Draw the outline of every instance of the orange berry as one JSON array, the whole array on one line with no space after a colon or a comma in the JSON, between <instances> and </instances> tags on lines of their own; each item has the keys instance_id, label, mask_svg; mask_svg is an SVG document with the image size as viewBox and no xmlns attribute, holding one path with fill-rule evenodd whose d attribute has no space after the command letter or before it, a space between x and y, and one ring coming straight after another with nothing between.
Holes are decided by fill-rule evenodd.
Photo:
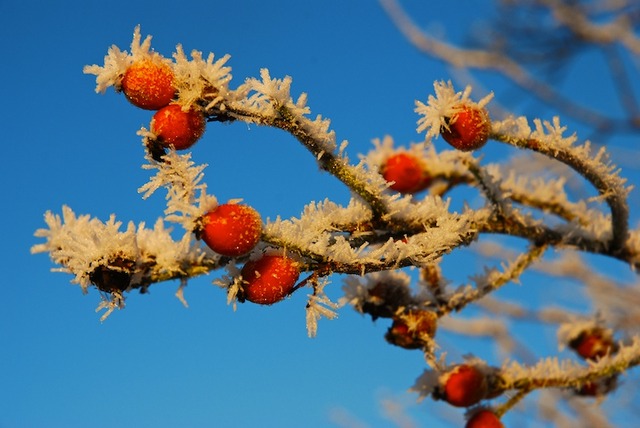
<instances>
[{"instance_id":1,"label":"orange berry","mask_svg":"<svg viewBox=\"0 0 640 428\"><path fill-rule=\"evenodd\" d=\"M431 180L429 176L425 171L420 161L413 155L406 153L398 153L389 157L381 168L381 172L384 178L388 182L393 182L390 187L392 189L402 193L415 193L425 189L429 185Z\"/></svg>"},{"instance_id":2,"label":"orange berry","mask_svg":"<svg viewBox=\"0 0 640 428\"><path fill-rule=\"evenodd\" d=\"M242 278L244 283L243 288L244 298L254 303L269 305L282 300L291 292L299 276L300 271L297 262L290 258L284 256L274 255L266 255L259 259L250 261L246 263L241 272Z\"/></svg>"},{"instance_id":3,"label":"orange berry","mask_svg":"<svg viewBox=\"0 0 640 428\"><path fill-rule=\"evenodd\" d=\"M167 64L157 59L146 59L137 62L128 67L124 74L121 83L122 89L127 99L134 105L141 108L149 110L157 110L169 104L175 95L175 88L173 84L174 75L171 67Z\"/></svg>"},{"instance_id":4,"label":"orange berry","mask_svg":"<svg viewBox=\"0 0 640 428\"><path fill-rule=\"evenodd\" d=\"M475 366L466 364L462 364L455 367L452 371L448 373L445 379L442 394L442 398L452 405L459 407L469 407L477 403L486 397L488 390L487 380L485 375Z\"/></svg>"},{"instance_id":5,"label":"orange berry","mask_svg":"<svg viewBox=\"0 0 640 428\"><path fill-rule=\"evenodd\" d=\"M203 216L202 230L200 232L203 240L212 250L224 256L235 257L249 253L258 243L260 239L262 230L262 222L259 213L251 207L246 205L228 203L220 205Z\"/></svg>"},{"instance_id":6,"label":"orange berry","mask_svg":"<svg viewBox=\"0 0 640 428\"><path fill-rule=\"evenodd\" d=\"M169 104L156 112L153 117L151 123L151 131L157 136L160 143L166 147L172 146L177 150L189 149L204 133L206 123L204 117L201 112L192 109L184 111L180 105L176 104Z\"/></svg>"},{"instance_id":7,"label":"orange berry","mask_svg":"<svg viewBox=\"0 0 640 428\"><path fill-rule=\"evenodd\" d=\"M447 119L447 126L441 126L440 133L444 140L457 149L463 151L470 151L475 150L481 147L487 142L491 128L491 124L487 110L469 105L462 105L452 117Z\"/></svg>"},{"instance_id":8,"label":"orange berry","mask_svg":"<svg viewBox=\"0 0 640 428\"><path fill-rule=\"evenodd\" d=\"M501 422L499 418L490 410L486 409L481 409L472 415L470 419L466 422L465 428L504 428L504 426Z\"/></svg>"}]
</instances>

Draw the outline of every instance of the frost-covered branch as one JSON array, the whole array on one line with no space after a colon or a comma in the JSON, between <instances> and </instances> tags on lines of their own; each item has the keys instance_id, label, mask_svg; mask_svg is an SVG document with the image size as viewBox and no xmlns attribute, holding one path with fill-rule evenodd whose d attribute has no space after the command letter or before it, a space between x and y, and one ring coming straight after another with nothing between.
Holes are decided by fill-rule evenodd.
<instances>
[{"instance_id":1,"label":"frost-covered branch","mask_svg":"<svg viewBox=\"0 0 640 428\"><path fill-rule=\"evenodd\" d=\"M329 130L330 121L319 116L313 121L306 116L311 112L306 105L306 94L302 94L295 103L292 99L290 93L291 78L273 79L264 68L261 72L262 80L250 79L236 91L243 94L248 98L235 102L228 103L219 109L207 109L207 113L212 120L239 120L277 128L288 132L306 147L316 159L320 168L332 174L370 205L376 219L382 218L388 211L381 197L381 191L384 187L384 182L377 180L371 184L370 179L356 166L352 166L342 154L347 142L342 143L341 150L337 152L334 132Z\"/></svg>"},{"instance_id":2,"label":"frost-covered branch","mask_svg":"<svg viewBox=\"0 0 640 428\"><path fill-rule=\"evenodd\" d=\"M139 189L144 200L159 191L166 191L166 207L152 228L117 221L114 214L106 222L62 207L62 216L46 212L45 227L35 233L45 241L32 246L32 253L48 253L57 271L69 273L85 294L93 284L100 292L102 320L124 306L126 293L138 288L142 293L157 282L179 280L176 296L186 306L184 290L188 280L208 272L216 275L212 282L225 291L227 303L275 304L304 289L310 290L305 303L307 333L316 336L320 318L335 319L346 304L372 318L392 321L384 337L392 345L423 352L429 367L413 388L423 397L429 395L452 405L470 408L469 424L482 414L496 421L534 390L552 388L572 391L573 396L604 396L617 387L617 379L640 363L640 344L633 326L637 317L619 307L639 300L638 293L595 273L596 268L574 256L575 252L596 254L640 268L640 231L629 229L629 187L603 148L594 152L589 141L579 145L575 134L567 137L558 117L551 122L524 118L493 119L488 109L493 93L475 101L470 86L458 92L451 82L435 82L427 101L416 101L417 131L426 134L423 141L406 146L396 145L390 136L374 140L372 150L353 164L346 154L346 140L338 146L329 120L318 115L313 120L305 92L293 99L290 77L272 78L267 68L233 88L228 54L219 58L193 50L188 57L179 44L171 60L151 50L151 39L135 29L130 53L111 46L102 65L86 66L84 72L95 75L97 93L112 87L137 107L155 111L148 127L139 131L145 151L143 168L153 174ZM264 221L257 210L234 199L221 204L207 189L204 164L195 163L189 150L216 122L244 122L283 130L308 149L320 167L340 180L353 196L345 206L328 199L303 206L299 216ZM531 273L578 280L599 305L600 314L581 314L574 310L556 308L551 292L542 308L497 297L511 283L520 282L531 289ZM487 163L475 151L497 140L576 172L597 196L575 197L569 189L567 177L554 171L523 170L509 160ZM587 364L547 357L526 366L512 358L535 360L536 353L512 335L512 326L502 323L502 319L558 326L559 353L566 347ZM492 366L480 358L467 355L463 364L447 365L441 336L450 332L493 339L506 356L502 364ZM485 263L490 256L502 261L500 268L485 266L468 280L449 281L446 269L462 270L467 265L446 263L458 253L468 251ZM511 61L482 52L468 52L462 66L497 59L499 68ZM344 278L344 296L334 303L324 290ZM431 49L460 57L453 47L431 41ZM511 251L496 237L514 237L521 247ZM451 145L451 150L435 150L438 138ZM476 407L480 402L500 399L500 405ZM482 201L470 203L465 191L469 189ZM454 317L476 310L481 314L464 319ZM181 225L179 233L165 226L166 222ZM620 32L614 42L618 43L627 36ZM572 29L577 33L595 23Z\"/></svg>"},{"instance_id":3,"label":"frost-covered branch","mask_svg":"<svg viewBox=\"0 0 640 428\"><path fill-rule=\"evenodd\" d=\"M120 308L124 307L123 292L138 289L145 291L149 285L173 279L189 278L198 276L220 267L220 258L195 244L191 234L185 234L182 239L175 241L171 235L171 229L165 228L163 219L158 219L153 229L148 229L143 222L136 227L131 221L125 231L120 230L122 223L116 220L113 214L106 223L86 215L78 216L68 207L64 206L62 218L48 211L45 215L45 221L49 229L39 229L35 235L47 239L44 243L33 245L31 253L49 253L53 262L60 266L53 270L74 275L72 282L79 284L85 294L91 284L110 297L105 299L99 308L108 307L107 316L115 307Z\"/></svg>"},{"instance_id":4,"label":"frost-covered branch","mask_svg":"<svg viewBox=\"0 0 640 428\"><path fill-rule=\"evenodd\" d=\"M556 117L552 123L535 120L535 130L532 131L524 118L506 120L494 125L494 132L491 137L496 140L541 153L566 164L588 180L596 189L609 205L611 212L612 235L610 245L610 251L615 254L623 251L623 247L628 238L628 225L629 209L627 203L627 197L629 190L625 185L626 180L619 176L619 171L610 163L605 149L601 148L595 155L591 156L591 146L589 142L579 146L574 146L576 135L566 137L562 135L567 128L560 125L559 118Z\"/></svg>"}]
</instances>

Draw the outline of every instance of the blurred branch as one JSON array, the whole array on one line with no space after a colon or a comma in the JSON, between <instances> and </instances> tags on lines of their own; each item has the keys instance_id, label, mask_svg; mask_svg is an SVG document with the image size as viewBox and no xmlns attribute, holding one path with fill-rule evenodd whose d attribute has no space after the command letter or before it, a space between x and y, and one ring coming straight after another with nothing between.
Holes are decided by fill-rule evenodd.
<instances>
[{"instance_id":1,"label":"blurred branch","mask_svg":"<svg viewBox=\"0 0 640 428\"><path fill-rule=\"evenodd\" d=\"M569 29L571 33L568 40L561 41L557 38L567 38L560 33L561 29L555 29L560 34L556 38L548 36L546 28L531 29L531 27L517 30L527 34L493 34L487 46L474 49L460 46L432 37L418 27L397 0L379 0L386 12L400 31L420 52L456 67L495 72L548 105L558 109L562 114L572 117L594 129L601 134L609 132L626 133L640 131L640 117L637 109L629 109L625 118L617 118L579 103L564 95L553 85L533 76L532 69L527 68L517 52L511 52L502 41L513 39L542 44L532 49L543 60L552 62L551 70L557 70L559 64L567 60L573 54L566 49L576 48L586 43L603 45L605 50L610 48L615 44L622 44L632 55L640 53L640 41L632 31L633 20L637 18L635 14L622 14L610 24L597 25L588 20L583 10L573 6L568 6L561 0L543 0L539 3L533 2L534 6L546 6L558 20L558 24ZM623 83L619 88L620 96L628 100L630 86ZM614 66L620 76L622 64L619 60ZM555 55L550 53L550 49L556 49ZM510 7L520 2L509 2ZM497 32L502 27L496 24Z\"/></svg>"}]
</instances>

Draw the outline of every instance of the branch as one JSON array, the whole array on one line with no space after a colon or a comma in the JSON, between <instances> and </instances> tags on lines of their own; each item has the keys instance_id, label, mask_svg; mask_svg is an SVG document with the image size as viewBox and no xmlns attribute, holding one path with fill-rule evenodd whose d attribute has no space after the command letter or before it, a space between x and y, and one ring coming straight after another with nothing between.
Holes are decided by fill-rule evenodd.
<instances>
[{"instance_id":1,"label":"branch","mask_svg":"<svg viewBox=\"0 0 640 428\"><path fill-rule=\"evenodd\" d=\"M507 132L501 132L502 125L496 127L490 138L516 147L530 149L566 164L590 182L607 202L611 210L612 237L609 243L609 250L611 254L623 253L628 237L628 227L629 209L626 201L628 190L624 186L625 181L618 176L617 172L612 173L614 167L605 162L607 159L604 149L600 150L592 160L587 157L590 151L590 146L587 142L584 146L573 147L572 144L576 137L563 138L561 134L566 129L561 127L556 117L553 124L545 123L549 136L545 138L541 121L536 122L537 129L535 133L525 136ZM530 134L526 131L521 134Z\"/></svg>"},{"instance_id":2,"label":"branch","mask_svg":"<svg viewBox=\"0 0 640 428\"><path fill-rule=\"evenodd\" d=\"M511 58L505 53L479 49L467 49L444 42L429 36L417 26L403 9L397 0L380 0L383 7L397 27L412 44L420 51L455 67L462 68L473 68L496 72L523 89L529 94L538 98L546 104L557 107L561 112L593 127L601 131L615 129L619 131L628 131L635 132L640 126L640 121L634 120L620 120L602 114L573 101L563 95L548 84L533 77L518 61ZM625 43L630 43L634 50L640 47L640 40L625 37Z\"/></svg>"}]
</instances>

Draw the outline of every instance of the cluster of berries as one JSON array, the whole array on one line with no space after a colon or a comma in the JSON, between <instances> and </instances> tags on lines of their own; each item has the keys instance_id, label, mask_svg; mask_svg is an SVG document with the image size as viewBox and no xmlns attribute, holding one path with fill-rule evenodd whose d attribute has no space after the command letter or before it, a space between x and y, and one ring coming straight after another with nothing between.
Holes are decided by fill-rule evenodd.
<instances>
[{"instance_id":1,"label":"cluster of berries","mask_svg":"<svg viewBox=\"0 0 640 428\"><path fill-rule=\"evenodd\" d=\"M196 233L212 250L221 255L229 257L237 257L246 255L254 249L261 239L262 223L259 213L251 207L243 204L228 203L219 205L201 218L199 228ZM241 291L238 296L241 301L247 300L254 303L269 305L281 301L292 292L300 274L299 263L292 258L281 254L264 254L260 258L248 261L241 270L242 284Z\"/></svg>"},{"instance_id":2,"label":"cluster of berries","mask_svg":"<svg viewBox=\"0 0 640 428\"><path fill-rule=\"evenodd\" d=\"M120 83L120 88L128 100L137 107L148 110L155 110L150 126L155 139L148 143L156 146L148 148L152 154L170 146L176 150L184 150L193 146L205 132L206 116L197 106L185 107L176 102L176 92L175 77L171 63L159 55L153 55L135 62L126 69ZM213 250L222 256L235 257L247 255L260 241L262 224L259 214L250 206L237 204L222 204L203 216L196 234ZM239 297L256 303L271 304L281 300L292 291L300 273L298 263L291 258L281 255L264 255L261 259L248 261L242 270L243 286ZM486 143L490 128L490 122L486 111L473 105L463 104L445 123L440 131L444 139L459 150L467 151L477 149ZM397 153L387 159L381 171L391 188L401 193L415 193L425 189L431 184L431 179L420 159L408 153ZM420 338L422 329L432 336L431 319L424 323L408 326L407 319L416 317L411 313L396 319L386 338L391 342L407 348L419 348L425 345Z\"/></svg>"},{"instance_id":3,"label":"cluster of berries","mask_svg":"<svg viewBox=\"0 0 640 428\"><path fill-rule=\"evenodd\" d=\"M198 234L209 247L220 255L231 257L239 257L247 254L256 247L260 240L262 231L262 221L257 211L248 205L228 203L218 206L203 216L201 220L201 227ZM243 282L240 298L255 303L268 305L280 301L292 292L300 273L298 263L292 258L283 255L267 254L258 259L248 261L241 270L241 275Z\"/></svg>"},{"instance_id":4,"label":"cluster of berries","mask_svg":"<svg viewBox=\"0 0 640 428\"><path fill-rule=\"evenodd\" d=\"M457 365L448 370L440 376L432 394L435 399L443 400L456 407L468 407L475 406L483 400L494 398L505 391L500 386L500 379L497 370L469 363ZM618 348L610 332L600 327L595 327L581 332L569 341L569 346L582 358L589 361L594 361L616 352ZM499 428L504 426L494 411L486 407L479 407L470 411L466 428ZM577 390L578 394L588 396L596 396L605 394L616 387L616 377L607 377L585 384Z\"/></svg>"},{"instance_id":5,"label":"cluster of berries","mask_svg":"<svg viewBox=\"0 0 640 428\"><path fill-rule=\"evenodd\" d=\"M137 107L148 110L157 110L151 121L151 132L156 135L158 144L165 147L173 147L177 150L187 149L194 145L205 131L206 120L202 112L193 107L185 109L179 104L174 102L176 91L174 83L175 76L170 65L161 56L153 56L136 62L127 68L121 80L121 89L128 100Z\"/></svg>"},{"instance_id":6,"label":"cluster of berries","mask_svg":"<svg viewBox=\"0 0 640 428\"><path fill-rule=\"evenodd\" d=\"M172 147L177 150L184 150L192 147L204 133L206 120L203 112L194 107L186 109L174 101L176 93L174 81L175 77L171 66L159 56L153 56L136 62L127 68L122 78L121 89L128 100L137 107L148 110L157 110L151 121L151 131L156 137L156 143L165 148ZM247 255L255 248L261 239L262 221L258 212L249 205L228 203L219 205L203 216L195 233L215 252L225 257L238 257ZM260 304L273 304L283 299L291 293L300 273L299 264L292 258L282 255L264 255L260 258L248 261L241 270L243 283L239 298Z\"/></svg>"},{"instance_id":7,"label":"cluster of berries","mask_svg":"<svg viewBox=\"0 0 640 428\"><path fill-rule=\"evenodd\" d=\"M461 151L471 151L481 148L488 140L491 128L491 124L488 113L484 108L469 104L461 104L451 117L445 118L445 122L440 129L440 135L454 148ZM432 178L422 160L410 153L398 152L388 157L380 171L387 182L391 183L390 188L401 193L417 193L428 188L431 183Z\"/></svg>"}]
</instances>

